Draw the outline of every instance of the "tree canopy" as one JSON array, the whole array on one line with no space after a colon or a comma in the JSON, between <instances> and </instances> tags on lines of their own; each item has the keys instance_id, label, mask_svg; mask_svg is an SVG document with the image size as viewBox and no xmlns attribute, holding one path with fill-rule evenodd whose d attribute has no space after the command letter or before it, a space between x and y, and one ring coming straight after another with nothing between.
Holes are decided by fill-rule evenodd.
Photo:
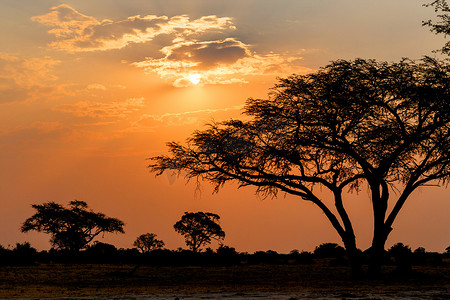
<instances>
[{"instance_id":1,"label":"tree canopy","mask_svg":"<svg viewBox=\"0 0 450 300\"><path fill-rule=\"evenodd\" d=\"M68 209L59 204L54 202L49 202L42 204L37 204L31 205L37 212L25 221L21 228L21 232L35 231L47 233L51 235L50 243L57 249L63 249L71 251L78 251L84 248L97 236L101 233L107 232L114 233L112 232L124 233L123 227L124 223L118 219L105 216L103 213L98 213L88 210L87 202L74 200L69 203Z\"/></svg>"},{"instance_id":2,"label":"tree canopy","mask_svg":"<svg viewBox=\"0 0 450 300\"><path fill-rule=\"evenodd\" d=\"M219 240L223 240L225 237L225 233L222 229L219 223L220 216L214 213L202 212L186 212L182 217L174 226L175 231L179 233L185 237L185 243L193 252L197 252L204 245L210 244L212 239Z\"/></svg>"},{"instance_id":3,"label":"tree canopy","mask_svg":"<svg viewBox=\"0 0 450 300\"><path fill-rule=\"evenodd\" d=\"M143 253L147 253L153 250L157 249L161 249L165 244L163 241L156 238L156 234L151 233L147 233L139 236L137 238L134 242L133 245L137 248Z\"/></svg>"},{"instance_id":4,"label":"tree canopy","mask_svg":"<svg viewBox=\"0 0 450 300\"><path fill-rule=\"evenodd\" d=\"M294 75L280 80L267 99L248 99L244 111L250 121L233 120L211 124L204 130L195 132L187 141L187 146L174 142L167 143L171 154L153 157L149 169L159 174L167 170L185 171L186 178L201 178L214 184L217 190L228 181L236 181L242 186L255 186L258 193L276 196L278 192L285 192L316 204L324 213L342 239L350 256L357 253L355 237L351 221L344 206L343 191L360 190L363 184L369 188L373 210L374 232L372 247L374 255L372 270L379 270L381 255L395 219L407 199L414 190L431 182L446 184L450 178L450 109L450 94L449 65L427 57L418 63L404 59L396 63L359 59L353 61L339 60L309 75ZM334 198L335 213L322 199L321 189L328 190ZM388 211L388 201L392 201L392 210Z\"/></svg>"}]
</instances>

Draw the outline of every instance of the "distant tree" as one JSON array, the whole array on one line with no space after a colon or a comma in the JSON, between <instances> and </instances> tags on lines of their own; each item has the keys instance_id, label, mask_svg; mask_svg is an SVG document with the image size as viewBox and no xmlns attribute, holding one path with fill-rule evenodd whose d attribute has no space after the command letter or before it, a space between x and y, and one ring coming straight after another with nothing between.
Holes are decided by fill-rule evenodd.
<instances>
[{"instance_id":1,"label":"distant tree","mask_svg":"<svg viewBox=\"0 0 450 300\"><path fill-rule=\"evenodd\" d=\"M450 254L450 246L449 246L446 248L444 253L449 254Z\"/></svg>"},{"instance_id":2,"label":"distant tree","mask_svg":"<svg viewBox=\"0 0 450 300\"><path fill-rule=\"evenodd\" d=\"M86 202L74 200L69 203L68 209L59 204L54 202L49 202L42 204L37 204L31 205L37 212L25 221L21 228L22 233L34 230L39 232L43 232L51 235L50 241L54 248L72 251L78 251L84 248L97 236L101 233L112 232L124 233L123 227L124 223L119 219L107 217L102 213L96 213L88 209Z\"/></svg>"},{"instance_id":3,"label":"distant tree","mask_svg":"<svg viewBox=\"0 0 450 300\"><path fill-rule=\"evenodd\" d=\"M218 255L229 256L237 255L238 253L234 247L227 246L222 244L221 243L216 251L216 252Z\"/></svg>"},{"instance_id":4,"label":"distant tree","mask_svg":"<svg viewBox=\"0 0 450 300\"><path fill-rule=\"evenodd\" d=\"M22 243L16 243L16 244L15 248L12 249L13 253L14 253L21 256L33 256L37 254L37 250L33 247L31 245L29 242L26 242Z\"/></svg>"},{"instance_id":5,"label":"distant tree","mask_svg":"<svg viewBox=\"0 0 450 300\"><path fill-rule=\"evenodd\" d=\"M118 250L114 245L106 243L96 241L86 247L85 253L92 258L97 258L99 262L100 261L105 260L117 254Z\"/></svg>"},{"instance_id":6,"label":"distant tree","mask_svg":"<svg viewBox=\"0 0 450 300\"><path fill-rule=\"evenodd\" d=\"M385 243L391 231L395 219L409 197L418 188L433 183L444 184L450 180L450 77L450 65L426 57L419 63L403 60L397 63L380 62L360 59L352 61L338 60L314 73L306 75L294 75L280 80L268 99L248 99L244 112L248 117L245 121L235 120L210 124L206 130L195 132L185 146L174 142L168 144L170 155L153 157L149 169L159 174L169 170L184 171L187 179L195 178L207 180L215 185L217 192L226 182L235 181L242 186L255 186L257 192L264 195L275 196L280 192L288 193L315 204L323 213L340 236L346 249L355 276L361 273L361 268L354 229L344 204L345 194L349 191L358 191L363 187L368 187L374 224L369 271L372 276L379 276L383 262ZM327 203L324 191L328 191L333 200Z\"/></svg>"},{"instance_id":7,"label":"distant tree","mask_svg":"<svg viewBox=\"0 0 450 300\"><path fill-rule=\"evenodd\" d=\"M414 252L416 254L424 254L426 253L426 249L423 247L419 247L415 249Z\"/></svg>"},{"instance_id":8,"label":"distant tree","mask_svg":"<svg viewBox=\"0 0 450 300\"><path fill-rule=\"evenodd\" d=\"M26 242L22 243L16 243L15 248L12 249L12 262L16 264L23 265L27 265L34 264L37 256L38 252L29 242Z\"/></svg>"},{"instance_id":9,"label":"distant tree","mask_svg":"<svg viewBox=\"0 0 450 300\"><path fill-rule=\"evenodd\" d=\"M137 248L143 253L147 253L151 251L156 249L160 249L164 247L165 243L161 240L156 239L156 234L150 233L140 235L134 242L133 245Z\"/></svg>"},{"instance_id":10,"label":"distant tree","mask_svg":"<svg viewBox=\"0 0 450 300\"><path fill-rule=\"evenodd\" d=\"M394 244L388 251L389 254L394 257L398 256L402 256L409 255L412 253L411 249L409 246L402 244L404 243L399 242L399 243Z\"/></svg>"},{"instance_id":11,"label":"distant tree","mask_svg":"<svg viewBox=\"0 0 450 300\"><path fill-rule=\"evenodd\" d=\"M402 243L397 243L391 247L388 251L390 255L394 260L397 266L398 271L405 272L411 271L412 253L411 249L409 246L405 245Z\"/></svg>"},{"instance_id":12,"label":"distant tree","mask_svg":"<svg viewBox=\"0 0 450 300\"><path fill-rule=\"evenodd\" d=\"M450 35L450 8L446 0L436 0L428 4L425 4L425 6L433 6L439 20L438 22L433 22L432 20L424 21L423 24L424 26L428 26L432 29L429 29L436 34L443 34L445 38ZM450 41L447 41L445 45L442 47L441 52L445 54L450 55Z\"/></svg>"},{"instance_id":13,"label":"distant tree","mask_svg":"<svg viewBox=\"0 0 450 300\"><path fill-rule=\"evenodd\" d=\"M424 247L418 247L417 250L416 248L412 254L412 257L415 264L417 264L422 265L426 263L426 259L427 255L426 250Z\"/></svg>"},{"instance_id":14,"label":"distant tree","mask_svg":"<svg viewBox=\"0 0 450 300\"><path fill-rule=\"evenodd\" d=\"M218 240L223 240L225 237L225 233L222 229L219 223L220 216L214 213L202 212L185 212L181 219L174 226L175 231L184 236L186 245L194 252L196 252L203 246L211 243L211 239Z\"/></svg>"},{"instance_id":15,"label":"distant tree","mask_svg":"<svg viewBox=\"0 0 450 300\"><path fill-rule=\"evenodd\" d=\"M323 243L316 247L313 253L318 257L322 258L339 257L344 256L346 253L344 248L335 243Z\"/></svg>"}]
</instances>

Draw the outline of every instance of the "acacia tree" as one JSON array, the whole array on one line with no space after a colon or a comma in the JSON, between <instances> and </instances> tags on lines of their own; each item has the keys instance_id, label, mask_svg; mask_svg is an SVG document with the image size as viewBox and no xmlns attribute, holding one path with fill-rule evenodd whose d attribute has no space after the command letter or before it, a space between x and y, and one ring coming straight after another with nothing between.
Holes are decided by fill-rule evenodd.
<instances>
[{"instance_id":1,"label":"acacia tree","mask_svg":"<svg viewBox=\"0 0 450 300\"><path fill-rule=\"evenodd\" d=\"M370 193L373 216L373 233L369 271L372 276L377 276L380 272L385 243L392 229L394 221L410 195L420 187L432 182L446 184L450 177L450 142L449 138L450 114L450 94L449 65L427 58L419 63L403 60L397 63L391 63L358 59L354 61L338 60L314 73L306 75L294 75L280 80L268 99L248 99L244 111L250 121L233 120L210 124L208 128L194 133L185 146L175 142L167 143L171 154L151 158L150 170L160 174L167 170L185 171L187 179L194 178L204 179L214 184L217 190L227 182L236 181L242 186L255 186L258 193L275 196L281 191L311 202L320 208L342 240L346 249L355 276L359 275L361 271L353 226L344 204L344 193L367 187ZM334 199L334 211L324 201L322 190L328 190ZM392 209L388 211L390 201Z\"/></svg>"},{"instance_id":2,"label":"acacia tree","mask_svg":"<svg viewBox=\"0 0 450 300\"><path fill-rule=\"evenodd\" d=\"M96 213L88 209L87 202L75 200L68 203L70 207L66 208L59 204L54 202L49 202L42 204L31 205L37 212L23 223L20 231L25 232L33 230L50 234L51 236L50 242L55 248L67 250L75 252L84 248L97 236L101 233L110 232L124 233L123 227L124 223L119 219L107 217L102 213Z\"/></svg>"},{"instance_id":3,"label":"acacia tree","mask_svg":"<svg viewBox=\"0 0 450 300\"><path fill-rule=\"evenodd\" d=\"M446 37L450 35L450 8L446 0L436 0L424 6L433 6L439 20L436 23L431 20L425 21L423 23L424 26L429 26L431 31L437 34L442 34ZM447 41L445 45L441 49L440 51L445 54L450 55L450 41Z\"/></svg>"},{"instance_id":4,"label":"acacia tree","mask_svg":"<svg viewBox=\"0 0 450 300\"><path fill-rule=\"evenodd\" d=\"M137 238L133 244L136 247L143 253L148 253L153 250L157 249L161 249L166 244L161 240L156 239L156 234L150 233L145 233L147 234L143 234L138 237Z\"/></svg>"},{"instance_id":5,"label":"acacia tree","mask_svg":"<svg viewBox=\"0 0 450 300\"><path fill-rule=\"evenodd\" d=\"M212 239L217 240L223 240L225 237L225 233L222 229L219 223L220 216L214 213L202 212L185 212L181 219L174 225L174 230L185 237L185 242L188 247L190 247L193 252L197 252L204 245L210 244Z\"/></svg>"}]
</instances>

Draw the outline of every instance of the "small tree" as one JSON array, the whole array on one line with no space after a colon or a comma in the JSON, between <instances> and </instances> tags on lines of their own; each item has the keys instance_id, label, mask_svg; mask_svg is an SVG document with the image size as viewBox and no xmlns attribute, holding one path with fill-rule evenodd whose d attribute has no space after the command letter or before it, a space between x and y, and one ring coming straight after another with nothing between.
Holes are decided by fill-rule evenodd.
<instances>
[{"instance_id":1,"label":"small tree","mask_svg":"<svg viewBox=\"0 0 450 300\"><path fill-rule=\"evenodd\" d=\"M151 251L157 249L161 249L166 244L161 240L156 239L156 234L150 233L140 235L134 242L133 245L137 248L143 253L147 253Z\"/></svg>"},{"instance_id":2,"label":"small tree","mask_svg":"<svg viewBox=\"0 0 450 300\"><path fill-rule=\"evenodd\" d=\"M179 233L185 237L185 243L193 252L197 252L199 248L205 245L210 244L212 239L217 240L223 240L225 237L225 233L222 229L219 223L220 216L214 213L202 212L185 212L181 219L174 226L175 231Z\"/></svg>"},{"instance_id":3,"label":"small tree","mask_svg":"<svg viewBox=\"0 0 450 300\"><path fill-rule=\"evenodd\" d=\"M20 231L25 232L33 230L50 234L51 236L50 241L54 248L72 251L78 251L84 248L97 236L101 233L108 232L115 232L124 233L123 227L124 223L119 219L107 217L102 213L96 213L88 209L87 202L74 200L68 203L70 207L66 208L59 204L54 202L49 202L38 205L31 205L37 212L23 223Z\"/></svg>"}]
</instances>

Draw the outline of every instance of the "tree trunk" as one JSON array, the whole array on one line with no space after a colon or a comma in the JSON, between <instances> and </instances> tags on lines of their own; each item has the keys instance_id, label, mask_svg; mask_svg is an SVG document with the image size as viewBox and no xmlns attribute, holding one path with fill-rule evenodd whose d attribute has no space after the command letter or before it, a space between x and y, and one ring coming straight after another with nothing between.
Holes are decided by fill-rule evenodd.
<instances>
[{"instance_id":1,"label":"tree trunk","mask_svg":"<svg viewBox=\"0 0 450 300\"><path fill-rule=\"evenodd\" d=\"M389 197L388 188L386 184L382 182L380 183L376 182L375 185L373 182L370 186L372 194L372 200L374 219L374 232L370 254L369 261L369 265L368 274L370 278L375 278L380 277L384 260L384 252L385 244L387 237L388 233L385 229L385 220L387 208L387 201Z\"/></svg>"},{"instance_id":2,"label":"tree trunk","mask_svg":"<svg viewBox=\"0 0 450 300\"><path fill-rule=\"evenodd\" d=\"M371 248L370 250L368 274L370 278L376 278L380 277L384 260L385 252L385 244L387 237L383 227L381 229L377 227L374 231L374 235Z\"/></svg>"},{"instance_id":3,"label":"tree trunk","mask_svg":"<svg viewBox=\"0 0 450 300\"><path fill-rule=\"evenodd\" d=\"M352 274L352 278L355 279L361 279L363 275L362 265L361 254L359 250L357 249L355 236L354 235L350 237L346 237L344 241L344 243L347 255L350 263Z\"/></svg>"}]
</instances>

